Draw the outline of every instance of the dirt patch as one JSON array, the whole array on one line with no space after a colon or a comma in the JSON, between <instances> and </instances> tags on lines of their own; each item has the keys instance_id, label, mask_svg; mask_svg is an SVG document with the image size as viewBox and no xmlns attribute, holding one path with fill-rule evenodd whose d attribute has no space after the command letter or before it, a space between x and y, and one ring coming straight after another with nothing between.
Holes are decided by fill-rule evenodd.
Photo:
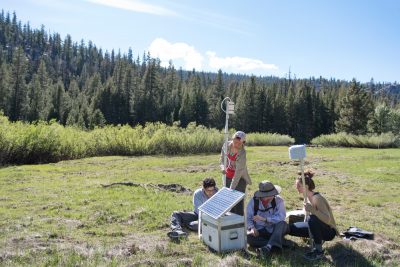
<instances>
[{"instance_id":1,"label":"dirt patch","mask_svg":"<svg viewBox=\"0 0 400 267\"><path fill-rule=\"evenodd\" d=\"M257 167L264 166L288 166L286 165L294 166L298 166L299 164L299 162L295 161L268 161L264 162L257 162L256 165Z\"/></svg>"},{"instance_id":2,"label":"dirt patch","mask_svg":"<svg viewBox=\"0 0 400 267\"><path fill-rule=\"evenodd\" d=\"M347 183L346 180L349 180L350 177L349 176L342 173L337 172L328 170L317 170L317 174L320 176L331 176L337 179L337 182L340 184Z\"/></svg>"},{"instance_id":3,"label":"dirt patch","mask_svg":"<svg viewBox=\"0 0 400 267\"><path fill-rule=\"evenodd\" d=\"M217 164L208 164L210 165L200 166L196 166L176 167L174 168L166 167L167 168L157 167L151 169L155 170L163 172L175 172L194 173L205 172L219 170L219 168Z\"/></svg>"},{"instance_id":4,"label":"dirt patch","mask_svg":"<svg viewBox=\"0 0 400 267\"><path fill-rule=\"evenodd\" d=\"M237 255L228 255L228 256L220 260L219 264L217 265L220 267L226 267L237 266L250 267L254 265L252 263L247 260Z\"/></svg>"},{"instance_id":5,"label":"dirt patch","mask_svg":"<svg viewBox=\"0 0 400 267\"><path fill-rule=\"evenodd\" d=\"M142 254L147 253L154 253L155 251L164 253L168 250L167 245L168 241L164 238L157 235L149 234L136 234L132 235L128 235L123 238L119 243L114 245L106 250L105 255L106 257L110 258L118 256L125 256L123 257Z\"/></svg>"},{"instance_id":6,"label":"dirt patch","mask_svg":"<svg viewBox=\"0 0 400 267\"><path fill-rule=\"evenodd\" d=\"M171 267L174 266L193 266L193 260L189 258L179 258L181 259L177 259L175 262L167 264L166 266L168 267L171 266Z\"/></svg>"},{"instance_id":7,"label":"dirt patch","mask_svg":"<svg viewBox=\"0 0 400 267\"><path fill-rule=\"evenodd\" d=\"M173 192L184 193L189 193L193 192L191 190L186 188L179 184L159 184L155 185L157 188Z\"/></svg>"},{"instance_id":8,"label":"dirt patch","mask_svg":"<svg viewBox=\"0 0 400 267\"><path fill-rule=\"evenodd\" d=\"M101 184L102 187L105 188L117 185L131 186L138 187L142 187L146 189L150 188L153 189L178 193L184 193L191 194L192 192L193 191L179 184L154 184L148 183L150 184L145 184L129 182L115 182L117 183L113 183L105 185Z\"/></svg>"}]
</instances>

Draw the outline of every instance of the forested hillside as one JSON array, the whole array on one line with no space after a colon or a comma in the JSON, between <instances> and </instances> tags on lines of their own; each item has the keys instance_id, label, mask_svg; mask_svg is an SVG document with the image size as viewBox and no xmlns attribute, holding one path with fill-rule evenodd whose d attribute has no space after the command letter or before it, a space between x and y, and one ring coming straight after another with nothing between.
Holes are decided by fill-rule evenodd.
<instances>
[{"instance_id":1,"label":"forested hillside","mask_svg":"<svg viewBox=\"0 0 400 267\"><path fill-rule=\"evenodd\" d=\"M68 35L64 38L57 33L48 33L43 25L40 29L32 29L29 24L18 21L16 14L12 14L2 11L0 15L0 109L12 121L22 120L31 122L41 120L48 121L53 119L65 125L76 125L89 130L107 124L128 124L132 126L157 121L169 124L179 120L181 126L186 127L188 123L194 121L198 124L221 129L224 124L224 114L220 108L221 100L228 95L236 104L236 115L232 117L231 127L249 132L267 132L287 134L295 138L297 142L307 142L317 136L341 131L356 134L394 132L400 132L400 113L398 106L400 95L399 85L395 83L377 83L373 81L363 84L356 81L347 81L321 78L298 79L289 75L285 78L271 77L261 77L227 74L221 70L217 73L177 70L171 61L169 68L162 67L159 60L146 53L140 56L130 49L126 52L104 51L91 42L75 41Z\"/></svg>"}]
</instances>

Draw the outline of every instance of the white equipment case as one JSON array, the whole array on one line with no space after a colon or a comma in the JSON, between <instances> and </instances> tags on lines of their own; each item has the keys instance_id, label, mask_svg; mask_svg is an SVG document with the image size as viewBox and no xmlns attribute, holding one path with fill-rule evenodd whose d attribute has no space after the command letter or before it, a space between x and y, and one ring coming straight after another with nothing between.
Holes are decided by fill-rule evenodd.
<instances>
[{"instance_id":1,"label":"white equipment case","mask_svg":"<svg viewBox=\"0 0 400 267\"><path fill-rule=\"evenodd\" d=\"M202 215L201 225L202 229L202 237L204 242L210 247L216 251L220 252L225 251L241 249L246 247L245 231L245 227L244 216L237 215L232 213L226 215L216 220L206 214Z\"/></svg>"},{"instance_id":2,"label":"white equipment case","mask_svg":"<svg viewBox=\"0 0 400 267\"><path fill-rule=\"evenodd\" d=\"M202 205L199 208L199 238L212 249L219 252L234 250L246 249L247 241L246 218L242 216L229 212L235 205L245 197L244 193L224 187Z\"/></svg>"}]
</instances>

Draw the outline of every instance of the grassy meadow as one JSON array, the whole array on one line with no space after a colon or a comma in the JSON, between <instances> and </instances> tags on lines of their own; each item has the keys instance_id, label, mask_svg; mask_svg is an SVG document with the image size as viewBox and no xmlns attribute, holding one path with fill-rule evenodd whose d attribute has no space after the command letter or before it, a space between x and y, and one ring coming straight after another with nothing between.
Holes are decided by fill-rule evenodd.
<instances>
[{"instance_id":1,"label":"grassy meadow","mask_svg":"<svg viewBox=\"0 0 400 267\"><path fill-rule=\"evenodd\" d=\"M7 166L0 169L0 266L233 266L310 266L309 262L303 260L302 255L307 248L301 238L287 237L297 244L292 248L284 250L283 255L264 260L256 258L253 250L247 255L242 252L236 252L219 254L210 252L208 248L198 240L197 235L193 233L179 243L170 242L165 234L169 229L169 216L175 210L192 210L192 193L179 193L152 186L158 184L179 184L193 191L200 187L203 177L212 176L222 185L218 167L219 153L179 156L119 156L95 157L38 165ZM400 261L400 184L399 180L400 166L400 149L327 148L311 147L307 149L306 169L310 167L316 170L315 180L318 191L325 195L332 207L340 232L351 226L357 226L374 232L376 237L373 241L362 240L349 243L338 238L324 244L327 257L313 266L398 266ZM293 185L299 165L288 158L288 147L282 146L264 147L248 147L248 165L253 184L248 188L247 199L251 197L261 180L268 179L281 186L283 190L281 194L286 201L287 210L300 208L302 202ZM101 186L117 182L137 182L144 186L132 186L118 185L107 187Z\"/></svg>"}]
</instances>

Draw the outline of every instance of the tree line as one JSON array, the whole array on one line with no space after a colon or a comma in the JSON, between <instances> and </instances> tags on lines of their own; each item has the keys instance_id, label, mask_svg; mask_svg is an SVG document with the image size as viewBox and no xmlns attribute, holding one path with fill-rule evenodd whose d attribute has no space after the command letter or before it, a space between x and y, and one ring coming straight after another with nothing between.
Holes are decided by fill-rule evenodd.
<instances>
[{"instance_id":1,"label":"tree line","mask_svg":"<svg viewBox=\"0 0 400 267\"><path fill-rule=\"evenodd\" d=\"M69 34L63 40L58 33L47 33L44 26L39 29L32 29L28 23L22 25L15 13L11 15L2 11L0 15L0 109L12 121L22 120L31 122L55 120L64 125L75 125L85 129L91 129L109 124L143 125L147 122L161 122L171 125L176 121L184 128L191 122L219 129L223 128L225 121L225 115L220 107L223 98L228 95L236 104L236 115L232 117L230 126L249 132L266 132L286 134L295 138L297 142L307 142L317 136L341 131L355 134L376 133L392 131L400 131L398 103L400 94L386 94L384 89L389 86L397 88L398 84L377 83L373 81L363 84L355 80L349 81L321 78L298 79L289 75L285 79L271 76L261 77L224 73L221 69L217 73L177 70L171 61L168 67L162 67L159 59L153 57L148 53L135 57L131 48L127 53L103 51L90 41L86 44L83 40L78 43L73 41Z\"/></svg>"}]
</instances>

